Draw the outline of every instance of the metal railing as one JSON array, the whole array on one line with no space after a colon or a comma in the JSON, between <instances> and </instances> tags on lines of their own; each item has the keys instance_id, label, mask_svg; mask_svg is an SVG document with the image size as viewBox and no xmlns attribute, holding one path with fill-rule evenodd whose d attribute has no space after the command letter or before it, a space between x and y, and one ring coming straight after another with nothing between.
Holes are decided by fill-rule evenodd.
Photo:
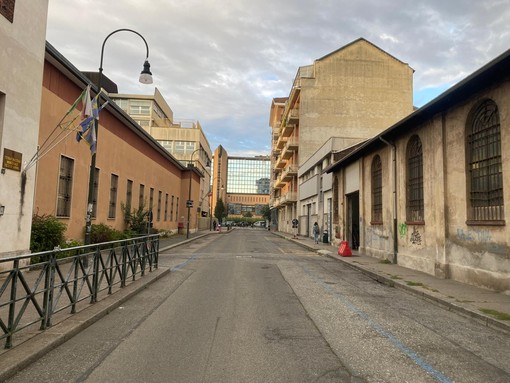
<instances>
[{"instance_id":1,"label":"metal railing","mask_svg":"<svg viewBox=\"0 0 510 383\"><path fill-rule=\"evenodd\" d=\"M5 339L5 348L11 348L14 334L20 333L24 329L39 325L39 330L43 331L52 325L54 318L60 313L75 314L81 301L89 300L91 304L136 280L137 276L141 276L158 268L159 244L159 234L130 239L96 244L29 254L16 257L0 259L0 339Z\"/></svg>"}]
</instances>

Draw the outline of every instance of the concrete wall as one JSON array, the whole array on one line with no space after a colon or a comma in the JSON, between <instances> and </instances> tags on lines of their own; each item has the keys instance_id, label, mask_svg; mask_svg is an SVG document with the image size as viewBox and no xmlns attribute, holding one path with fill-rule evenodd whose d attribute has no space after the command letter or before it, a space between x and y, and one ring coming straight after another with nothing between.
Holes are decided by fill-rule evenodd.
<instances>
[{"instance_id":1,"label":"concrete wall","mask_svg":"<svg viewBox=\"0 0 510 383\"><path fill-rule=\"evenodd\" d=\"M0 107L0 153L3 161L6 148L21 154L21 168L34 155L37 149L42 81L45 47L46 24L48 4L48 0L33 1L29 0L18 0L15 4L13 23L0 15ZM24 177L22 171L4 169L3 165L0 177L0 205L5 206L4 216L0 216L0 256L4 257L18 255L29 251L35 176L35 168L31 168Z\"/></svg>"},{"instance_id":2,"label":"concrete wall","mask_svg":"<svg viewBox=\"0 0 510 383\"><path fill-rule=\"evenodd\" d=\"M466 125L471 111L484 99L491 99L497 104L500 118L504 201L510 201L510 79L502 79L498 85L470 95L465 100L437 114L402 134L395 141L397 156L397 233L393 228L393 187L391 146L384 145L364 155L360 175L360 211L361 251L380 258L392 259L394 238L398 241L398 264L441 277L488 288L498 291L510 291L510 230L507 225L509 210L505 209L505 219L503 223L468 224L468 203L466 147ZM406 150L409 139L416 134L421 139L423 153L424 223L406 222ZM375 154L381 157L383 172L383 224L371 224L371 165ZM340 217L335 224L344 229L346 222L345 195L350 188L346 182L350 167L338 170L335 175L340 180L338 205Z\"/></svg>"},{"instance_id":3,"label":"concrete wall","mask_svg":"<svg viewBox=\"0 0 510 383\"><path fill-rule=\"evenodd\" d=\"M365 40L361 39L315 62L313 77L301 79L300 107L300 121L299 165L303 164L330 137L340 137L350 140L350 145L372 137L409 114L413 111L412 98L412 82L413 70L406 64L396 59Z\"/></svg>"}]
</instances>

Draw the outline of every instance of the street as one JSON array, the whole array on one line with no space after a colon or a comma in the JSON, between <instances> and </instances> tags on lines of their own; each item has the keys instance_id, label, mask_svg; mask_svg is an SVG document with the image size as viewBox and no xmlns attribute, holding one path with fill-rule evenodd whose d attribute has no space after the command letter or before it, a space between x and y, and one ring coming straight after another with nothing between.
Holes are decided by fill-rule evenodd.
<instances>
[{"instance_id":1,"label":"street","mask_svg":"<svg viewBox=\"0 0 510 383\"><path fill-rule=\"evenodd\" d=\"M355 382L510 382L510 336L394 288L380 284L335 260L313 253L261 229L237 229L228 234L211 235L160 254L160 267L170 267L172 272L150 286L120 307L12 378L9 382Z\"/></svg>"}]
</instances>

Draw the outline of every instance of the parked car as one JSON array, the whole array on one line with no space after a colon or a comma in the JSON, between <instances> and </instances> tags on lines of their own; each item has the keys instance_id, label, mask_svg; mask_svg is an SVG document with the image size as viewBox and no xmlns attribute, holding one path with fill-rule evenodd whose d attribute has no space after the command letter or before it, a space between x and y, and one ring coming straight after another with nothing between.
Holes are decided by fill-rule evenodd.
<instances>
[{"instance_id":1,"label":"parked car","mask_svg":"<svg viewBox=\"0 0 510 383\"><path fill-rule=\"evenodd\" d=\"M253 227L265 228L266 226L266 222L264 221L257 221L253 223Z\"/></svg>"}]
</instances>

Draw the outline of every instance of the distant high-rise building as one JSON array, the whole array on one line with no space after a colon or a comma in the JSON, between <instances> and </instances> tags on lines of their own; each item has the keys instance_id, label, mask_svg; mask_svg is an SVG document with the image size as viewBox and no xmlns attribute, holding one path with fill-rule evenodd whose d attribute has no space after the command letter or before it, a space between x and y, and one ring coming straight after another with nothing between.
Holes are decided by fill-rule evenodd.
<instances>
[{"instance_id":1,"label":"distant high-rise building","mask_svg":"<svg viewBox=\"0 0 510 383\"><path fill-rule=\"evenodd\" d=\"M211 204L213 215L216 202L220 197L227 206L227 212L229 216L244 216L248 215L259 216L263 215L263 207L268 205L269 199L270 176L271 170L270 156L241 157L230 157L223 147L219 146L214 153L212 181L212 199Z\"/></svg>"}]
</instances>

